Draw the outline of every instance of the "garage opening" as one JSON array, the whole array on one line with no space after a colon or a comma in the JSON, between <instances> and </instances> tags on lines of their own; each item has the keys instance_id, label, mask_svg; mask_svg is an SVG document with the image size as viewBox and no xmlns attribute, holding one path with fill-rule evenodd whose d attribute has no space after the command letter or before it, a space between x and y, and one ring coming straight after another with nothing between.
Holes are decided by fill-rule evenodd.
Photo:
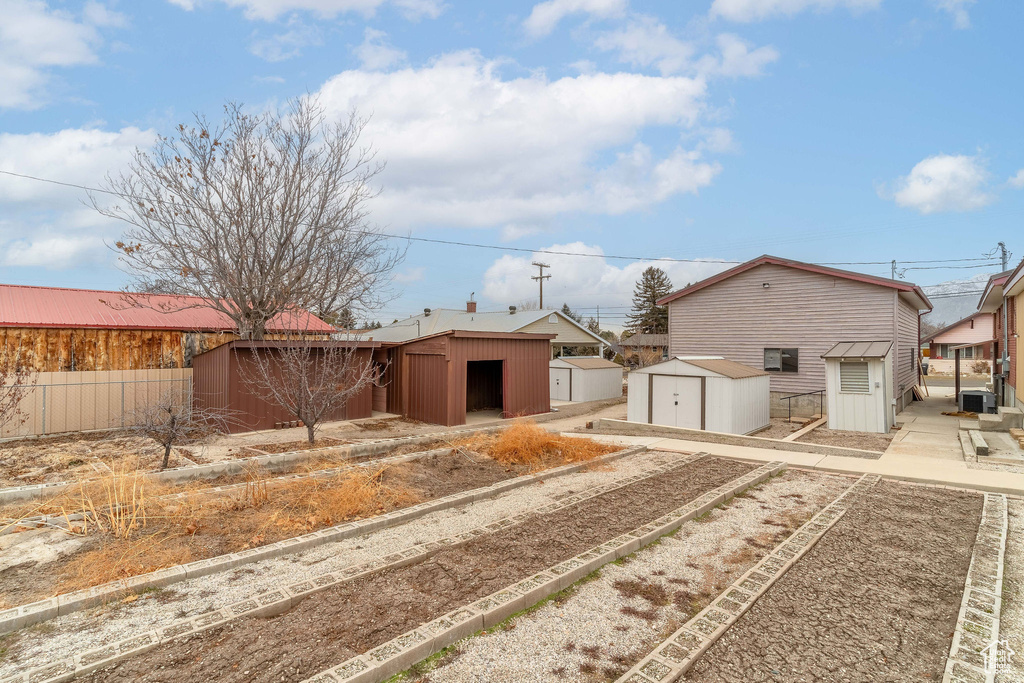
<instances>
[{"instance_id":1,"label":"garage opening","mask_svg":"<svg viewBox=\"0 0 1024 683\"><path fill-rule=\"evenodd\" d=\"M503 385L503 360L488 360L486 361L467 361L466 413L475 413L478 418L488 413L501 418L504 408Z\"/></svg>"}]
</instances>

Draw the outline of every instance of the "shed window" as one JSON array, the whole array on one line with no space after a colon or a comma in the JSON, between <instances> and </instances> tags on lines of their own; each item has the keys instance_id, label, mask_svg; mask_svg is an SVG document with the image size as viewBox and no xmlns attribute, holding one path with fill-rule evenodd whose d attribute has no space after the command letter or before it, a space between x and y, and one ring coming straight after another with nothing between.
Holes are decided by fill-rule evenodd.
<instances>
[{"instance_id":1,"label":"shed window","mask_svg":"<svg viewBox=\"0 0 1024 683\"><path fill-rule=\"evenodd\" d=\"M794 373L798 372L798 349L794 348L764 348L764 368L766 371L785 372L789 372Z\"/></svg>"},{"instance_id":2,"label":"shed window","mask_svg":"<svg viewBox=\"0 0 1024 683\"><path fill-rule=\"evenodd\" d=\"M868 362L840 362L840 390L845 393L870 393Z\"/></svg>"}]
</instances>

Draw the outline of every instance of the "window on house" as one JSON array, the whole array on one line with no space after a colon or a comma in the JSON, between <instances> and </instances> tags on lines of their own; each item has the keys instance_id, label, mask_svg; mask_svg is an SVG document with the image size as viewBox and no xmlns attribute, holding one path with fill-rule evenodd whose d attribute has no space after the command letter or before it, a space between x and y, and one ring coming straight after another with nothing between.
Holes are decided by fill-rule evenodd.
<instances>
[{"instance_id":1,"label":"window on house","mask_svg":"<svg viewBox=\"0 0 1024 683\"><path fill-rule=\"evenodd\" d=\"M548 323L552 323L553 324L558 322L558 318L556 314L552 313L548 318Z\"/></svg>"},{"instance_id":2,"label":"window on house","mask_svg":"<svg viewBox=\"0 0 1024 683\"><path fill-rule=\"evenodd\" d=\"M764 348L764 368L766 371L785 372L789 372L794 373L798 372L798 349L794 348Z\"/></svg>"},{"instance_id":3,"label":"window on house","mask_svg":"<svg viewBox=\"0 0 1024 683\"><path fill-rule=\"evenodd\" d=\"M974 353L975 347L968 346L961 349L961 359L974 359Z\"/></svg>"},{"instance_id":4,"label":"window on house","mask_svg":"<svg viewBox=\"0 0 1024 683\"><path fill-rule=\"evenodd\" d=\"M869 372L868 362L840 362L840 390L844 393L870 393Z\"/></svg>"}]
</instances>

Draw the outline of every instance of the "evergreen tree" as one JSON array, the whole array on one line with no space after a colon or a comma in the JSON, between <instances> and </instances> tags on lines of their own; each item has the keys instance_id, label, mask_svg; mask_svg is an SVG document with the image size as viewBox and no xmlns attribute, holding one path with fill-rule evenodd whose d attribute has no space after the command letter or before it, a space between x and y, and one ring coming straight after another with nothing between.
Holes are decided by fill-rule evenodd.
<instances>
[{"instance_id":1,"label":"evergreen tree","mask_svg":"<svg viewBox=\"0 0 1024 683\"><path fill-rule=\"evenodd\" d=\"M657 267L651 266L644 271L634 290L632 309L628 317L628 328L634 334L663 334L668 332L668 314L666 306L658 306L656 301L672 292L671 281L663 270Z\"/></svg>"},{"instance_id":2,"label":"evergreen tree","mask_svg":"<svg viewBox=\"0 0 1024 683\"><path fill-rule=\"evenodd\" d=\"M586 326L587 330L600 337L601 331L600 327L597 321L594 317L590 317L587 321Z\"/></svg>"},{"instance_id":3,"label":"evergreen tree","mask_svg":"<svg viewBox=\"0 0 1024 683\"><path fill-rule=\"evenodd\" d=\"M563 305L561 309L561 313L567 317L568 317L577 323L582 323L582 316L574 311L569 307L567 303L563 303Z\"/></svg>"}]
</instances>

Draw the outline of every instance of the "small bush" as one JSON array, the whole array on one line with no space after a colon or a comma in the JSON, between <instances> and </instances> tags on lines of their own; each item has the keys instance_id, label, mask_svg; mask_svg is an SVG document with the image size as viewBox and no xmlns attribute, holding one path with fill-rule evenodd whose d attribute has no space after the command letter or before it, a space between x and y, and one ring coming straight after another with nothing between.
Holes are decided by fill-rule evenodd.
<instances>
[{"instance_id":1,"label":"small bush","mask_svg":"<svg viewBox=\"0 0 1024 683\"><path fill-rule=\"evenodd\" d=\"M988 374L990 371L990 367L988 362L984 360L975 360L969 366L971 370L974 374Z\"/></svg>"},{"instance_id":2,"label":"small bush","mask_svg":"<svg viewBox=\"0 0 1024 683\"><path fill-rule=\"evenodd\" d=\"M568 437L549 432L531 420L518 420L497 435L483 435L459 442L456 446L483 453L505 465L523 465L536 469L555 464L585 462L602 455L616 451L619 447L605 444L584 438Z\"/></svg>"}]
</instances>

